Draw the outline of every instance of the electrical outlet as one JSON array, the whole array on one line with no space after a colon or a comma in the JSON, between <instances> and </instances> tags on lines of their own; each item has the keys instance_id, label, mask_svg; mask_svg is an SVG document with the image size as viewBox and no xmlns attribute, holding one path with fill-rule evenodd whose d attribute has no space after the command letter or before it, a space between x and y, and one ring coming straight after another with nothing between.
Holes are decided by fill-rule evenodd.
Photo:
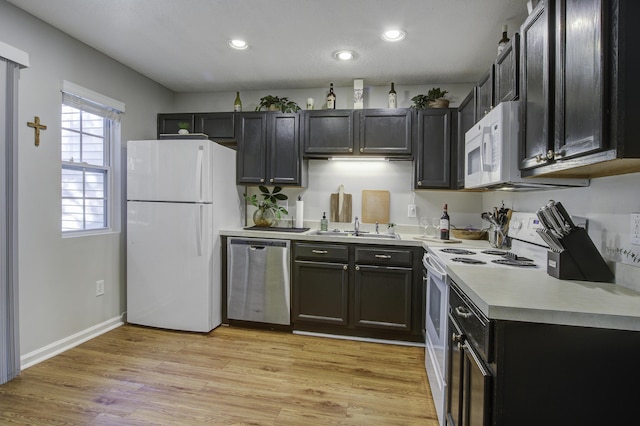
<instances>
[{"instance_id":1,"label":"electrical outlet","mask_svg":"<svg viewBox=\"0 0 640 426\"><path fill-rule=\"evenodd\" d=\"M630 234L630 240L631 244L636 245L640 245L640 213L631 213Z\"/></svg>"},{"instance_id":2,"label":"electrical outlet","mask_svg":"<svg viewBox=\"0 0 640 426\"><path fill-rule=\"evenodd\" d=\"M417 213L416 212L416 205L411 204L409 205L408 206L408 217L411 218L415 218Z\"/></svg>"},{"instance_id":3,"label":"electrical outlet","mask_svg":"<svg viewBox=\"0 0 640 426\"><path fill-rule=\"evenodd\" d=\"M98 280L100 281L96 281L96 296L99 296L104 295L104 280Z\"/></svg>"}]
</instances>

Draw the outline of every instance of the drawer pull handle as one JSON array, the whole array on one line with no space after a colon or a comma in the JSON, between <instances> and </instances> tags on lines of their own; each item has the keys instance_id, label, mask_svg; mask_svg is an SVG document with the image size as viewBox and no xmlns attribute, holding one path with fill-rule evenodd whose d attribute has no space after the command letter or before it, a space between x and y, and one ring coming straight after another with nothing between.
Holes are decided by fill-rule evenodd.
<instances>
[{"instance_id":1,"label":"drawer pull handle","mask_svg":"<svg viewBox=\"0 0 640 426\"><path fill-rule=\"evenodd\" d=\"M360 266L357 265L355 268L356 271L360 271Z\"/></svg>"},{"instance_id":2,"label":"drawer pull handle","mask_svg":"<svg viewBox=\"0 0 640 426\"><path fill-rule=\"evenodd\" d=\"M391 259L392 256L391 255L383 254L378 254L374 255L375 258L386 259Z\"/></svg>"},{"instance_id":3,"label":"drawer pull handle","mask_svg":"<svg viewBox=\"0 0 640 426\"><path fill-rule=\"evenodd\" d=\"M315 250L315 249L311 251L315 254L326 254L329 252L326 250Z\"/></svg>"},{"instance_id":4,"label":"drawer pull handle","mask_svg":"<svg viewBox=\"0 0 640 426\"><path fill-rule=\"evenodd\" d=\"M472 316L474 314L461 306L459 306L455 308L455 313L459 316L463 318L468 318Z\"/></svg>"}]
</instances>

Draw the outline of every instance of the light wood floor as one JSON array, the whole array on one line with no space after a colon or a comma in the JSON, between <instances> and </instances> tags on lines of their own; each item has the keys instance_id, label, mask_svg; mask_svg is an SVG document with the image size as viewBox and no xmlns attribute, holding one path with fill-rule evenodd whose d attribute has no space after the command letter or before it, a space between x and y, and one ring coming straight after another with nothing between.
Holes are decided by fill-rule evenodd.
<instances>
[{"instance_id":1,"label":"light wood floor","mask_svg":"<svg viewBox=\"0 0 640 426\"><path fill-rule=\"evenodd\" d=\"M227 425L437 425L435 410L429 391L424 365L424 350L420 348L349 341L233 327L220 327L208 334L182 333L125 325L23 371L18 378L0 387L0 423L46 425L53 424L146 425L151 424L184 425L205 423Z\"/></svg>"}]
</instances>

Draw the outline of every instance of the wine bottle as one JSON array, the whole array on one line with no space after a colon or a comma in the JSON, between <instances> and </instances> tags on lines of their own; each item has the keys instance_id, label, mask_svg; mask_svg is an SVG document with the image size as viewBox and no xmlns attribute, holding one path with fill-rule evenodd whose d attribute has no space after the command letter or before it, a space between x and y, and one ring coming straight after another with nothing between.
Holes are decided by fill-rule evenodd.
<instances>
[{"instance_id":1,"label":"wine bottle","mask_svg":"<svg viewBox=\"0 0 640 426\"><path fill-rule=\"evenodd\" d=\"M503 51L507 44L510 40L507 36L507 31L508 27L507 25L503 25L502 30L502 37L498 43L498 54L499 54Z\"/></svg>"},{"instance_id":2,"label":"wine bottle","mask_svg":"<svg viewBox=\"0 0 640 426\"><path fill-rule=\"evenodd\" d=\"M388 108L393 109L397 108L397 96L396 92L394 88L394 84L392 81L391 86L391 90L389 91L388 98Z\"/></svg>"},{"instance_id":3,"label":"wine bottle","mask_svg":"<svg viewBox=\"0 0 640 426\"><path fill-rule=\"evenodd\" d=\"M327 109L335 109L335 106L336 96L333 89L333 83L330 84L330 89L326 99L327 101Z\"/></svg>"},{"instance_id":4,"label":"wine bottle","mask_svg":"<svg viewBox=\"0 0 640 426\"><path fill-rule=\"evenodd\" d=\"M239 92L236 92L236 97L235 99L233 108L234 112L241 112L242 110L242 103L239 94Z\"/></svg>"},{"instance_id":5,"label":"wine bottle","mask_svg":"<svg viewBox=\"0 0 640 426\"><path fill-rule=\"evenodd\" d=\"M440 219L440 239L443 240L449 240L450 230L450 221L447 209L447 204L444 204L443 213Z\"/></svg>"}]
</instances>

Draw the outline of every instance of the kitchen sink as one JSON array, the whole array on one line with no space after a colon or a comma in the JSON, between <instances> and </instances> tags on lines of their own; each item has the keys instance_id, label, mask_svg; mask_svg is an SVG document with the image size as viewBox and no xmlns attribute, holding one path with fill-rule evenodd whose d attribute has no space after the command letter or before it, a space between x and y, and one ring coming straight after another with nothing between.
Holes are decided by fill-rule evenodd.
<instances>
[{"instance_id":1,"label":"kitchen sink","mask_svg":"<svg viewBox=\"0 0 640 426\"><path fill-rule=\"evenodd\" d=\"M357 237L379 239L384 239L399 240L401 239L399 234L379 234L359 231L357 234L351 231L344 231L336 230L326 231L316 230L311 232L306 235L332 236L353 237Z\"/></svg>"}]
</instances>

